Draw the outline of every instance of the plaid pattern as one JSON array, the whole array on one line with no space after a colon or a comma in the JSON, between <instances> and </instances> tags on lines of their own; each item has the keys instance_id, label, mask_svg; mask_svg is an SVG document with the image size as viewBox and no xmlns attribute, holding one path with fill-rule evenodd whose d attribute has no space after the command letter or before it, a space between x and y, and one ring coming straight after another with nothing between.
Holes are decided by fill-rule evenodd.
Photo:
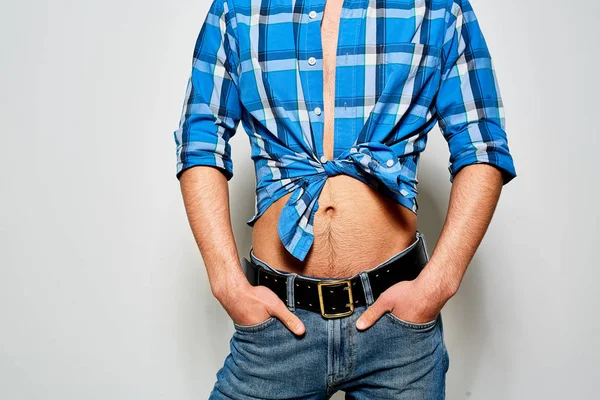
<instances>
[{"instance_id":1,"label":"plaid pattern","mask_svg":"<svg viewBox=\"0 0 600 400\"><path fill-rule=\"evenodd\" d=\"M506 185L516 174L505 133L503 107L490 55L475 14L468 0L345 0L341 15L336 62L334 160L323 159L323 134L324 120L322 52L320 27L326 0L213 0L197 39L179 128L175 132L178 180L184 170L197 165L217 167L231 180L233 169L228 141L235 133L240 121L249 137L256 176L256 214L247 222L250 227L274 201L291 192L278 223L279 236L286 249L299 260L303 260L313 244L313 223L319 196L327 177L346 173L417 213L417 170L420 154L425 149L428 132L438 123L449 147L450 155L448 167L451 182L462 166L486 162L501 170Z\"/></svg>"}]
</instances>

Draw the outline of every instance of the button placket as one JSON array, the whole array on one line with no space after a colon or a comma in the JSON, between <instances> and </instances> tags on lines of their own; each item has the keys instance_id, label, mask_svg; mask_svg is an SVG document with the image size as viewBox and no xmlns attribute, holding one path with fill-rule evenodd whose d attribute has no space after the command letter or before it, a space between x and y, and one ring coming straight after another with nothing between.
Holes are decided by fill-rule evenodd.
<instances>
[{"instance_id":1,"label":"button placket","mask_svg":"<svg viewBox=\"0 0 600 400\"><path fill-rule=\"evenodd\" d=\"M314 23L301 24L301 30L303 33L299 34L299 47L304 50L309 50L309 57L305 59L307 72L306 79L302 81L302 87L305 92L305 101L310 108L308 109L310 116L311 123L318 124L312 128L315 134L322 132L322 117L323 111L321 107L323 103L322 98L323 93L315 90L319 86L320 75L316 70L311 67L317 67L317 62L321 61L319 51L321 47L316 45L321 43L321 29L320 24ZM313 4L314 9L309 8L303 18L310 19L310 23L321 19L319 13L323 12L324 4ZM318 156L319 149L315 148L315 152Z\"/></svg>"}]
</instances>

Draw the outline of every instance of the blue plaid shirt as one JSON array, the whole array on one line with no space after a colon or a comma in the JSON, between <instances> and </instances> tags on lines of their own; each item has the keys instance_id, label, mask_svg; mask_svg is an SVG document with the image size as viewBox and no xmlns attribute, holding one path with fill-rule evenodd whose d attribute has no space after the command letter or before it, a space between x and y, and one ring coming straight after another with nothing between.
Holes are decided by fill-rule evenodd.
<instances>
[{"instance_id":1,"label":"blue plaid shirt","mask_svg":"<svg viewBox=\"0 0 600 400\"><path fill-rule=\"evenodd\" d=\"M328 177L343 174L356 178L416 213L417 209L417 170L420 154L426 147L427 134L437 122L448 144L450 155L448 167L451 181L461 168L469 164L488 163L501 170L505 185L516 176L507 140L502 102L490 55L475 14L468 0L345 0L340 20L336 65L334 144L334 160L327 160L323 155L324 120L322 50L320 27L326 0L213 0L197 39L179 127L174 133L177 161L177 179L188 168L199 165L217 167L230 179L234 175L228 140L235 134L240 120L250 140L256 180L256 214L246 223L251 227L271 204L288 193L292 194L282 210L278 224L278 233L285 248L299 260L303 260L313 244L313 223L319 195Z\"/></svg>"}]
</instances>

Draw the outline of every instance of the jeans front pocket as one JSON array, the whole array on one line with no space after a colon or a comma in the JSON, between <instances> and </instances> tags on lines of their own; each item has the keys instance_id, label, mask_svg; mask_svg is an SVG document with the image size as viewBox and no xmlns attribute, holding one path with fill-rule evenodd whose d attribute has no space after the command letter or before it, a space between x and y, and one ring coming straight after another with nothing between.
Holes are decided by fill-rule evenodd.
<instances>
[{"instance_id":1,"label":"jeans front pocket","mask_svg":"<svg viewBox=\"0 0 600 400\"><path fill-rule=\"evenodd\" d=\"M234 322L233 323L235 329L240 332L258 332L263 330L267 328L273 324L277 318L275 316L271 316L266 320L255 324L249 325L241 325Z\"/></svg>"},{"instance_id":2,"label":"jeans front pocket","mask_svg":"<svg viewBox=\"0 0 600 400\"><path fill-rule=\"evenodd\" d=\"M397 324L410 329L420 331L427 331L432 329L437 323L439 319L439 315L434 320L423 323L416 323L403 320L398 317L390 311L384 313L391 321Z\"/></svg>"}]
</instances>

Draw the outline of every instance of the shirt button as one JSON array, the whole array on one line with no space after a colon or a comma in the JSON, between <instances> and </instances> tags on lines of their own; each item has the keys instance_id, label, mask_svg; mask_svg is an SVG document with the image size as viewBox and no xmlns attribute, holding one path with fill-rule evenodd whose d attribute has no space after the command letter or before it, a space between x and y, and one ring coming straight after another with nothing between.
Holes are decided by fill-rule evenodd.
<instances>
[{"instance_id":1,"label":"shirt button","mask_svg":"<svg viewBox=\"0 0 600 400\"><path fill-rule=\"evenodd\" d=\"M357 149L353 147L353 148L350 149L351 154L352 153L356 153L358 150Z\"/></svg>"},{"instance_id":2,"label":"shirt button","mask_svg":"<svg viewBox=\"0 0 600 400\"><path fill-rule=\"evenodd\" d=\"M387 161L386 164L386 165L391 167L394 163L395 162L391 159Z\"/></svg>"},{"instance_id":3,"label":"shirt button","mask_svg":"<svg viewBox=\"0 0 600 400\"><path fill-rule=\"evenodd\" d=\"M317 115L321 115L321 109L318 107L317 106L314 110L314 113Z\"/></svg>"},{"instance_id":4,"label":"shirt button","mask_svg":"<svg viewBox=\"0 0 600 400\"><path fill-rule=\"evenodd\" d=\"M310 10L309 16L311 19L315 18L317 13L315 12L317 11L312 10L311 12Z\"/></svg>"},{"instance_id":5,"label":"shirt button","mask_svg":"<svg viewBox=\"0 0 600 400\"><path fill-rule=\"evenodd\" d=\"M308 62L311 66L316 64L316 60L315 57L310 57L308 60Z\"/></svg>"},{"instance_id":6,"label":"shirt button","mask_svg":"<svg viewBox=\"0 0 600 400\"><path fill-rule=\"evenodd\" d=\"M329 161L324 155L320 157L321 164L322 162L323 164Z\"/></svg>"}]
</instances>

